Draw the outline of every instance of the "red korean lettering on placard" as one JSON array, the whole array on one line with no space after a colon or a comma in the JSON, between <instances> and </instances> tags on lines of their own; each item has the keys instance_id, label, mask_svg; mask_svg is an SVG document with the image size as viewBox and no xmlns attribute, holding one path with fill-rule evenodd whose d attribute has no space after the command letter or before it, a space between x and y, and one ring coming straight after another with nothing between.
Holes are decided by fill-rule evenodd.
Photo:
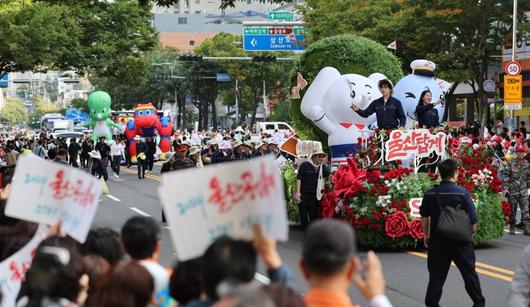
<instances>
[{"instance_id":1,"label":"red korean lettering on placard","mask_svg":"<svg viewBox=\"0 0 530 307\"><path fill-rule=\"evenodd\" d=\"M244 171L239 177L240 181L227 183L223 186L217 176L212 177L209 184L210 194L208 202L217 206L220 213L227 213L235 206L246 200L255 200L258 198L265 198L272 192L276 185L274 174L267 172L264 164L260 164L260 174L255 179L252 172L248 171Z\"/></svg>"},{"instance_id":2,"label":"red korean lettering on placard","mask_svg":"<svg viewBox=\"0 0 530 307\"><path fill-rule=\"evenodd\" d=\"M49 184L49 188L53 191L52 197L58 200L70 199L81 206L85 207L90 205L94 203L96 196L93 190L94 186L93 181L86 185L83 181L79 179L75 181L69 181L65 179L65 174L63 170L56 171L56 173L53 181Z\"/></svg>"},{"instance_id":3,"label":"red korean lettering on placard","mask_svg":"<svg viewBox=\"0 0 530 307\"><path fill-rule=\"evenodd\" d=\"M403 136L404 136L402 132L400 131L393 131L390 135L390 139L386 142L385 147L386 145L386 160L388 161L395 160L400 158L404 158L408 155L407 154L404 148L405 144L404 145L405 142Z\"/></svg>"}]
</instances>

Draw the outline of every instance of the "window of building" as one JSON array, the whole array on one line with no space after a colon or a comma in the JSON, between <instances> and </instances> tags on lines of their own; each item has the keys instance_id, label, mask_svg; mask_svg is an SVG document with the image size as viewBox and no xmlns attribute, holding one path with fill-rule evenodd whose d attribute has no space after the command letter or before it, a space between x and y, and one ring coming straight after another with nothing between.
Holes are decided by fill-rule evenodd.
<instances>
[{"instance_id":1,"label":"window of building","mask_svg":"<svg viewBox=\"0 0 530 307\"><path fill-rule=\"evenodd\" d=\"M251 4L252 2L252 0L247 0L247 4Z\"/></svg>"},{"instance_id":2,"label":"window of building","mask_svg":"<svg viewBox=\"0 0 530 307\"><path fill-rule=\"evenodd\" d=\"M195 14L201 14L201 12L202 11L199 10L195 11Z\"/></svg>"},{"instance_id":3,"label":"window of building","mask_svg":"<svg viewBox=\"0 0 530 307\"><path fill-rule=\"evenodd\" d=\"M187 24L187 17L178 17L178 24Z\"/></svg>"},{"instance_id":4,"label":"window of building","mask_svg":"<svg viewBox=\"0 0 530 307\"><path fill-rule=\"evenodd\" d=\"M200 4L200 0L195 0L196 5L197 4Z\"/></svg>"},{"instance_id":5,"label":"window of building","mask_svg":"<svg viewBox=\"0 0 530 307\"><path fill-rule=\"evenodd\" d=\"M195 41L194 40L190 40L189 43L190 46L194 46L195 45Z\"/></svg>"}]
</instances>

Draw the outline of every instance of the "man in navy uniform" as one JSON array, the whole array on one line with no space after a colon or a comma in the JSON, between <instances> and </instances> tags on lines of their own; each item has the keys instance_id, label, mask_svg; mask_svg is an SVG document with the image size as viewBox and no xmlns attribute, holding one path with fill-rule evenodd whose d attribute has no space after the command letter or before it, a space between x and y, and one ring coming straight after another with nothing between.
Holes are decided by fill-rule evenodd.
<instances>
[{"instance_id":1,"label":"man in navy uniform","mask_svg":"<svg viewBox=\"0 0 530 307\"><path fill-rule=\"evenodd\" d=\"M352 104L351 108L361 116L367 118L375 112L377 120L377 126L382 129L396 129L399 127L404 128L406 123L406 118L401 102L397 99L391 96L393 89L392 83L388 79L379 80L378 86L381 93L382 97L373 101L365 110L361 110L356 104Z\"/></svg>"},{"instance_id":2,"label":"man in navy uniform","mask_svg":"<svg viewBox=\"0 0 530 307\"><path fill-rule=\"evenodd\" d=\"M438 166L442 181L440 185L429 190L425 193L420 208L420 213L422 217L422 227L425 235L424 243L428 250L428 261L429 281L425 301L426 306L439 306L439 302L451 262L454 262L463 277L466 291L471 298L475 307L485 306L485 299L482 295L479 278L475 269L475 253L473 243L461 243L437 234L436 229L440 212L439 206L455 206L459 204L464 204L473 230L475 234L478 220L474 204L468 191L455 183L458 177L458 165L455 160L447 159ZM441 197L438 204L437 197Z\"/></svg>"}]
</instances>

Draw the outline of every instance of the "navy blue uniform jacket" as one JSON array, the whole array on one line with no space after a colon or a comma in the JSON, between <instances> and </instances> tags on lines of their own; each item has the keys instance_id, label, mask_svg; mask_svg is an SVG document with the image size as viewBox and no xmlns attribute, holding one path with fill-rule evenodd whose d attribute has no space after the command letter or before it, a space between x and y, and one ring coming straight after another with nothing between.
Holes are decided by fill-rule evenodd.
<instances>
[{"instance_id":1,"label":"navy blue uniform jacket","mask_svg":"<svg viewBox=\"0 0 530 307\"><path fill-rule=\"evenodd\" d=\"M375 100L364 110L357 110L356 112L361 116L367 118L375 112L376 113L377 123L378 127L384 129L391 129L400 127L404 127L406 123L406 117L403 110L401 102L397 99L391 96L390 97L385 104L383 97Z\"/></svg>"}]
</instances>

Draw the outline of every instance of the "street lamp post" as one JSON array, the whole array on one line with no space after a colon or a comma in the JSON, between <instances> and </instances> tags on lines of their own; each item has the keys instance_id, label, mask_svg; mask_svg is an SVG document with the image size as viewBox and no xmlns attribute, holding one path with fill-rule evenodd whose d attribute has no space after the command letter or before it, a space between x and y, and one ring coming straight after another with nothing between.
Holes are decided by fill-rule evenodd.
<instances>
[{"instance_id":1,"label":"street lamp post","mask_svg":"<svg viewBox=\"0 0 530 307\"><path fill-rule=\"evenodd\" d=\"M516 45L517 22L517 6L518 2L517 0L513 0L513 15L512 36L512 53L511 60L515 62L515 55L517 43ZM514 110L511 110L510 126L509 124L509 126L511 131L509 132L513 132L515 130L516 126L514 115Z\"/></svg>"}]
</instances>

